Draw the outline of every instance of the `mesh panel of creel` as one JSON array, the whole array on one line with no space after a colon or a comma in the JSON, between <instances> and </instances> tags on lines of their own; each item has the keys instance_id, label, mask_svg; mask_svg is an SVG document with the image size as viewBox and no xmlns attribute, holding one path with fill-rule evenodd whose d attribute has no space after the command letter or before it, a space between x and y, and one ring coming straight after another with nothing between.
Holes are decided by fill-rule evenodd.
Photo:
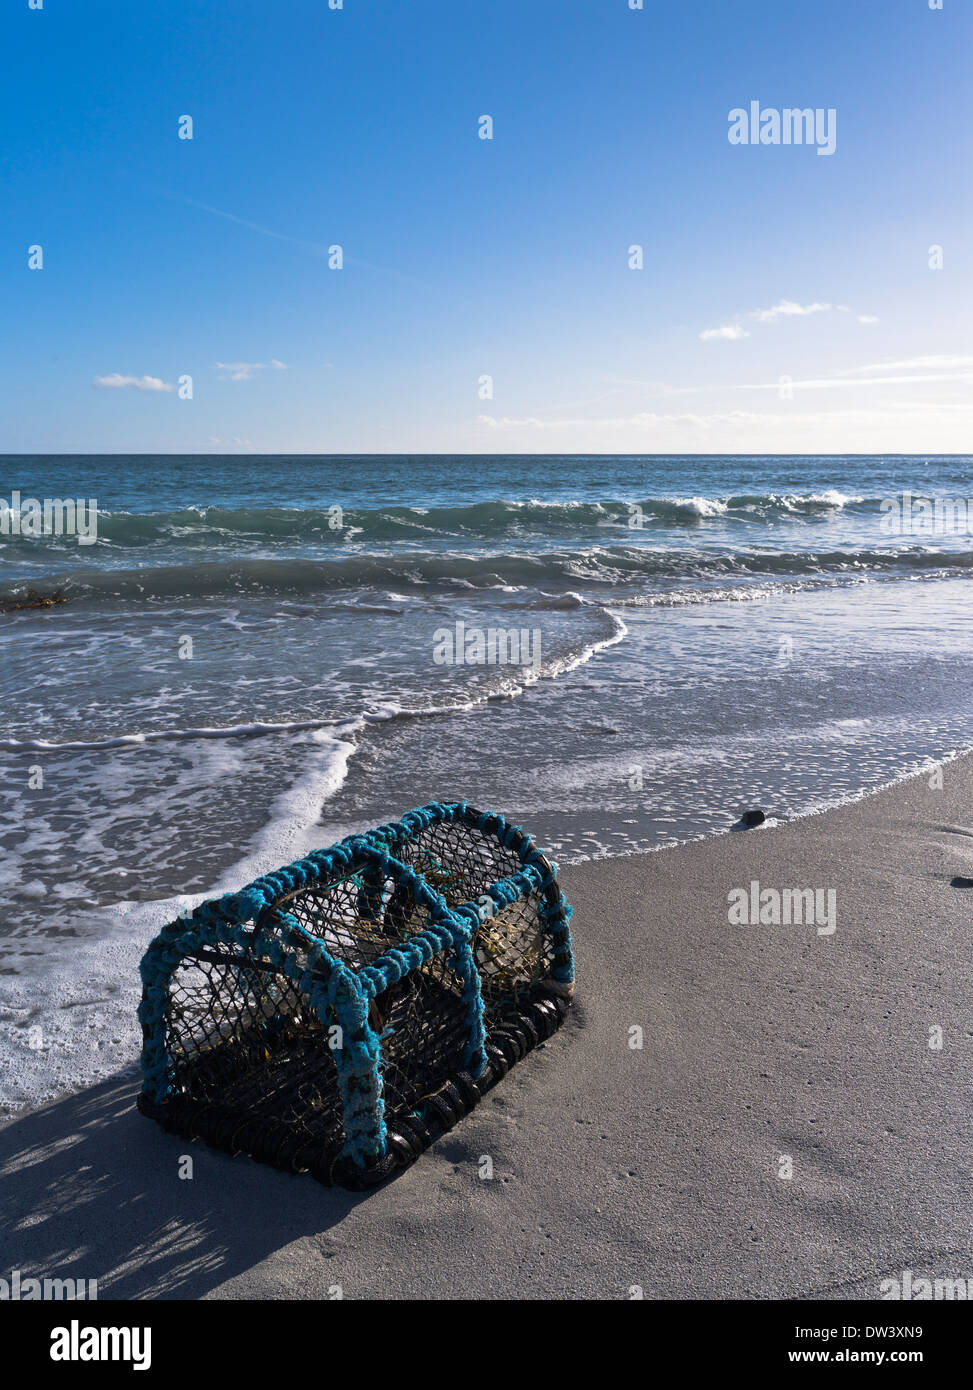
<instances>
[{"instance_id":1,"label":"mesh panel of creel","mask_svg":"<svg viewBox=\"0 0 973 1390\"><path fill-rule=\"evenodd\" d=\"M386 1114L390 1120L409 1112L463 1067L469 1035L469 1022L460 979L453 968L450 953L439 955L378 995L370 1007L370 1026L382 1040L382 1071ZM353 966L367 964L383 951L398 945L430 924L428 912L417 904L410 890L387 880L380 887L364 875L356 876L357 889L370 889L373 896L364 900L360 890L356 902L366 904L374 916L357 918L352 928L334 931L332 917L323 908L319 888L302 890L279 901L279 909L295 916L307 929L322 935L332 953Z\"/></svg>"},{"instance_id":2,"label":"mesh panel of creel","mask_svg":"<svg viewBox=\"0 0 973 1390\"><path fill-rule=\"evenodd\" d=\"M225 1114L228 1141L232 1130L239 1147L254 1151L261 1129L267 1144L290 1136L310 1146L318 1158L338 1152L344 1140L335 1060L328 1042L327 1029L308 1002L285 975L260 956L207 950L181 962L172 982L167 1016L170 1054L175 1068L174 1082L178 1099L205 1107L209 1128ZM276 1162L271 1154L260 1155Z\"/></svg>"},{"instance_id":3,"label":"mesh panel of creel","mask_svg":"<svg viewBox=\"0 0 973 1390\"><path fill-rule=\"evenodd\" d=\"M490 885L515 873L522 867L516 852L503 846L495 837L457 819L432 824L396 846L394 854L422 874L428 883L444 896L449 906L454 907L478 898Z\"/></svg>"},{"instance_id":4,"label":"mesh panel of creel","mask_svg":"<svg viewBox=\"0 0 973 1390\"><path fill-rule=\"evenodd\" d=\"M207 949L182 962L172 981L167 1016L170 1054L175 1064L177 1093L183 1100L207 1103L207 1126L223 1111L245 1116L254 1124L289 1129L292 1138L310 1142L319 1161L340 1149L344 1138L337 1071L326 1025L288 977L271 965L261 927L280 926L280 913L292 915L306 932L322 941L331 956L358 970L410 932L425 928L429 914L420 911L411 895L400 892L397 911L377 917L359 915L366 883L361 873L340 880L320 883L281 898L263 917L246 953ZM297 932L285 940L302 970L306 967L306 942ZM374 904L388 903L392 895L390 881L371 882ZM371 1023L384 1031L373 1004ZM249 1142L249 1130L237 1140ZM397 1016L408 1016L400 1004Z\"/></svg>"},{"instance_id":5,"label":"mesh panel of creel","mask_svg":"<svg viewBox=\"0 0 973 1390\"><path fill-rule=\"evenodd\" d=\"M430 825L395 847L397 856L417 869L445 898L451 908L480 899L491 884L515 874L523 866L516 851L501 844L494 835L456 819ZM550 976L554 956L539 911L543 898L537 891L488 917L475 934L474 948L488 1020L508 1005L517 1003L531 987Z\"/></svg>"},{"instance_id":6,"label":"mesh panel of creel","mask_svg":"<svg viewBox=\"0 0 973 1390\"><path fill-rule=\"evenodd\" d=\"M379 994L370 1006L370 1026L382 1040L382 1066L386 1111L410 1110L463 1066L469 1031L461 981L452 968L450 954L441 954ZM390 880L376 881L366 870L335 886L313 886L286 896L275 905L278 911L294 916L305 929L320 937L332 955L357 969L429 926L429 912L418 904L409 889Z\"/></svg>"},{"instance_id":7,"label":"mesh panel of creel","mask_svg":"<svg viewBox=\"0 0 973 1390\"><path fill-rule=\"evenodd\" d=\"M439 955L379 995L373 1003L373 1025L382 1037L383 1057L382 1064L386 1117L390 1122L409 1113L463 1068L470 1027L462 994L462 982L451 967L449 953Z\"/></svg>"},{"instance_id":8,"label":"mesh panel of creel","mask_svg":"<svg viewBox=\"0 0 973 1390\"><path fill-rule=\"evenodd\" d=\"M519 1003L537 985L550 977L553 960L549 937L545 934L539 910L542 899L538 893L532 894L505 907L487 919L474 935L474 952L479 972L488 1025L491 1017L502 1012L505 1007Z\"/></svg>"}]
</instances>

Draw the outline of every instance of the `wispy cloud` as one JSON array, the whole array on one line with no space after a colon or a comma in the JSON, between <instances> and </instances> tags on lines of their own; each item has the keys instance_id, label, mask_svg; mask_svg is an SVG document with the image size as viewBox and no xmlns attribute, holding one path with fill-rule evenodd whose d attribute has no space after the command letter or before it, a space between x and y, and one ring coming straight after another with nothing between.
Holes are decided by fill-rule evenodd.
<instances>
[{"instance_id":1,"label":"wispy cloud","mask_svg":"<svg viewBox=\"0 0 973 1390\"><path fill-rule=\"evenodd\" d=\"M252 379L255 373L264 370L269 367L278 370L286 370L287 364L276 359L271 359L269 363L257 362L243 362L229 363L217 362L216 367L221 372L220 380L244 381Z\"/></svg>"},{"instance_id":2,"label":"wispy cloud","mask_svg":"<svg viewBox=\"0 0 973 1390\"><path fill-rule=\"evenodd\" d=\"M740 324L734 323L723 325L717 328L705 330L698 335L703 341L716 340L736 340L751 336Z\"/></svg>"},{"instance_id":3,"label":"wispy cloud","mask_svg":"<svg viewBox=\"0 0 973 1390\"><path fill-rule=\"evenodd\" d=\"M329 247L325 244L306 240L283 233L200 201L180 195L165 193L164 195L212 215L216 216L264 236L302 247L318 255L328 255Z\"/></svg>"},{"instance_id":4,"label":"wispy cloud","mask_svg":"<svg viewBox=\"0 0 973 1390\"><path fill-rule=\"evenodd\" d=\"M653 412L638 412L632 415L595 418L566 418L545 420L537 417L495 417L481 414L476 417L476 423L494 429L528 428L534 430L555 430L559 429L637 427L671 424L705 425L746 413L734 412L708 417L691 413L671 414L660 414Z\"/></svg>"},{"instance_id":5,"label":"wispy cloud","mask_svg":"<svg viewBox=\"0 0 973 1390\"><path fill-rule=\"evenodd\" d=\"M956 355L920 357L882 364L874 364L848 369L821 377L792 380L786 383L790 389L815 390L969 382L973 381L973 358ZM781 381L737 385L734 390L780 390Z\"/></svg>"},{"instance_id":6,"label":"wispy cloud","mask_svg":"<svg viewBox=\"0 0 973 1390\"><path fill-rule=\"evenodd\" d=\"M859 406L833 410L795 411L791 407L771 413L738 409L674 414L643 412L613 416L553 419L476 416L476 423L493 431L531 431L584 430L598 432L625 430L651 430L665 427L706 431L729 427L756 426L770 429L812 427L828 423L839 425L853 424L878 428L899 421L916 421L927 428L931 418L951 417L953 421L967 421L973 427L973 402L937 403L931 417L929 403L898 398L876 409Z\"/></svg>"},{"instance_id":7,"label":"wispy cloud","mask_svg":"<svg viewBox=\"0 0 973 1390\"><path fill-rule=\"evenodd\" d=\"M908 371L929 369L944 370L973 367L973 355L944 354L918 356L902 360L869 364L859 367L846 369L834 375L839 376L848 376L856 374L896 371Z\"/></svg>"},{"instance_id":8,"label":"wispy cloud","mask_svg":"<svg viewBox=\"0 0 973 1390\"><path fill-rule=\"evenodd\" d=\"M152 191L157 195L207 213L251 231L261 236L284 242L301 248L319 257L330 257L335 245L340 244L337 240L330 244L308 240L284 233L233 213L195 199L163 189L156 188ZM430 283L391 266L381 265L350 256L345 248L343 266L388 275L404 283L426 290L433 288Z\"/></svg>"},{"instance_id":9,"label":"wispy cloud","mask_svg":"<svg viewBox=\"0 0 973 1390\"><path fill-rule=\"evenodd\" d=\"M738 315L730 322L719 327L703 330L698 336L702 341L723 340L733 341L752 336L743 326L744 320L756 323L770 323L781 319L800 318L835 311L845 313L851 312L848 306L816 301L806 304L782 298L777 304L767 308L754 310ZM878 317L871 315L857 315L858 321L864 324L878 323Z\"/></svg>"},{"instance_id":10,"label":"wispy cloud","mask_svg":"<svg viewBox=\"0 0 973 1390\"><path fill-rule=\"evenodd\" d=\"M92 384L95 388L105 390L133 389L144 392L170 392L174 390L174 385L166 382L159 378L146 375L139 378L129 375L124 375L116 372L102 376L95 377Z\"/></svg>"},{"instance_id":11,"label":"wispy cloud","mask_svg":"<svg viewBox=\"0 0 973 1390\"><path fill-rule=\"evenodd\" d=\"M687 431L696 432L703 441L727 429L736 440L741 429L754 427L753 443L778 431L805 428L819 432L826 429L895 430L898 421L914 432L908 436L912 444L915 430L943 427L949 440L967 421L973 429L973 399L952 400L929 395L926 388L973 382L973 354L926 354L904 359L850 367L821 376L790 380L785 378L730 387L697 386L672 387L660 382L625 381L628 386L650 388L653 395L707 394L715 390L779 392L786 381L788 393L840 391L845 394L812 413L809 398L803 412L791 402L774 411L736 409L727 401L722 408L679 411L631 409L585 416L575 410L522 417L477 415L476 424L490 433L507 435L507 446L519 433L527 450L529 437L543 434L553 440L560 432L577 440L579 434L597 448L600 435L612 439L612 447L630 447L622 442L627 434L632 449L642 447L646 438L681 440ZM896 388L885 395L849 401L848 388ZM828 448L835 436L827 436Z\"/></svg>"},{"instance_id":12,"label":"wispy cloud","mask_svg":"<svg viewBox=\"0 0 973 1390\"><path fill-rule=\"evenodd\" d=\"M931 384L972 381L973 377L973 355L939 354L845 368L819 377L787 381L788 387L822 390L831 387ZM648 400L693 395L708 396L726 391L756 390L779 391L783 383L780 379L761 383L674 385L656 380L607 377L612 389L597 396L572 402L571 410L622 398ZM707 419L720 420L740 415L737 410L725 415L704 416L697 413L666 414L644 411L623 415L584 418L557 416L558 406L534 416L520 419L479 415L477 423L493 428L523 426L538 429L551 429L579 425L636 424L642 422L661 422L672 423ZM949 407L939 400L934 407L937 411ZM787 418L794 418L789 408ZM882 406L885 411L891 403Z\"/></svg>"},{"instance_id":13,"label":"wispy cloud","mask_svg":"<svg viewBox=\"0 0 973 1390\"><path fill-rule=\"evenodd\" d=\"M824 302L813 302L804 306L795 301L781 300L778 304L770 308L752 311L750 317L759 322L770 322L783 317L802 317L832 310L832 304Z\"/></svg>"}]
</instances>

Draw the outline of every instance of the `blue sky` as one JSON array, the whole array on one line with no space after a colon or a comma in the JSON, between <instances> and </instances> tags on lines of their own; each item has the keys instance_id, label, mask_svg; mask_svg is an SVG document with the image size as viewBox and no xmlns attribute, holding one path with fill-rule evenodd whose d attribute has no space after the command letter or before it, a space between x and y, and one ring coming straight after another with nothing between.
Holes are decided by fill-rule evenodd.
<instances>
[{"instance_id":1,"label":"blue sky","mask_svg":"<svg viewBox=\"0 0 973 1390\"><path fill-rule=\"evenodd\" d=\"M641 12L622 0L346 0L339 11L320 0L72 0L6 0L0 22L0 304L0 452L242 451L377 452L968 452L973 446L973 338L970 331L973 8L964 0L816 0L812 5L772 0L647 0ZM753 101L765 108L834 108L838 144L830 157L807 145L730 145L728 113ZM28 269L28 246L43 246L43 270ZM478 118L493 117L494 139L478 139ZM643 246L644 269L629 269L629 246ZM193 140L177 138L182 115L193 117ZM929 247L942 246L943 269L929 269ZM342 247L343 268L329 268L329 246ZM192 400L175 388L191 375Z\"/></svg>"}]
</instances>

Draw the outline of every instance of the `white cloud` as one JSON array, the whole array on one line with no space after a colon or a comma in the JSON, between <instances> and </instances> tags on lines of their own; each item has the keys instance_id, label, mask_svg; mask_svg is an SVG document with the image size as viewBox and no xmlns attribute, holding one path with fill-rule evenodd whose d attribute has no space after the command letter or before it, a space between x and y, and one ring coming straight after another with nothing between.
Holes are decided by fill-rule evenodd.
<instances>
[{"instance_id":1,"label":"white cloud","mask_svg":"<svg viewBox=\"0 0 973 1390\"><path fill-rule=\"evenodd\" d=\"M119 389L131 389L147 392L170 392L175 389L172 384L166 382L159 378L146 375L140 378L118 373L113 373L96 377L92 383L95 388L108 390Z\"/></svg>"},{"instance_id":2,"label":"white cloud","mask_svg":"<svg viewBox=\"0 0 973 1390\"><path fill-rule=\"evenodd\" d=\"M807 316L822 312L830 311L833 307L830 303L814 302L807 305L802 305L793 301L781 300L779 304L768 309L751 311L750 317L760 322L767 322L775 320L781 317Z\"/></svg>"},{"instance_id":3,"label":"white cloud","mask_svg":"<svg viewBox=\"0 0 973 1390\"><path fill-rule=\"evenodd\" d=\"M217 362L216 366L219 371L228 375L221 375L220 379L239 381L250 380L256 372L267 369L268 364L261 362L243 362L229 363ZM287 363L272 358L269 364L272 368L279 370L286 369Z\"/></svg>"},{"instance_id":4,"label":"white cloud","mask_svg":"<svg viewBox=\"0 0 973 1390\"><path fill-rule=\"evenodd\" d=\"M973 355L941 354L918 356L903 360L869 364L859 367L847 369L835 375L844 376L856 374L895 371L905 371L929 369L948 369L973 367Z\"/></svg>"},{"instance_id":5,"label":"white cloud","mask_svg":"<svg viewBox=\"0 0 973 1390\"><path fill-rule=\"evenodd\" d=\"M623 395L616 389L596 400L559 406L546 402L539 414L523 417L479 414L468 436L471 449L501 448L506 452L638 453L642 452L833 453L952 453L967 447L973 426L973 355L943 353L837 369L827 368L819 377L783 378L735 386L711 384L675 387L660 382L624 381L637 392ZM680 394L680 400L647 400L646 390L655 396ZM745 403L739 392L748 390L761 393Z\"/></svg>"},{"instance_id":6,"label":"white cloud","mask_svg":"<svg viewBox=\"0 0 973 1390\"><path fill-rule=\"evenodd\" d=\"M720 339L727 340L737 340L751 335L738 324L726 324L717 328L705 330L699 334L700 340L707 341Z\"/></svg>"},{"instance_id":7,"label":"white cloud","mask_svg":"<svg viewBox=\"0 0 973 1390\"><path fill-rule=\"evenodd\" d=\"M647 427L659 425L691 425L705 427L713 423L744 416L746 412L733 411L722 415L706 416L692 413L672 414L658 414L654 412L640 412L627 416L592 418L568 418L544 420L536 417L515 418L480 415L476 417L477 424L496 429L527 428L533 430L596 428Z\"/></svg>"},{"instance_id":8,"label":"white cloud","mask_svg":"<svg viewBox=\"0 0 973 1390\"><path fill-rule=\"evenodd\" d=\"M718 452L731 448L738 452L796 452L801 448L827 454L853 448L857 452L958 452L973 427L973 402L935 404L900 398L876 408L860 405L828 410L799 409L792 401L771 412L731 409L670 415L644 412L608 417L545 419L477 416L477 424L492 437L504 433L503 447L531 452L540 433L549 441L543 447L569 447L573 450L679 452L691 439L700 452Z\"/></svg>"},{"instance_id":9,"label":"white cloud","mask_svg":"<svg viewBox=\"0 0 973 1390\"><path fill-rule=\"evenodd\" d=\"M718 340L737 340L750 336L740 320L746 319L758 323L768 323L784 318L806 317L835 310L845 313L851 312L847 306L815 301L807 304L784 299L770 308L753 310L737 316L734 321L716 328L705 330L698 335L702 341ZM870 315L858 315L858 321L864 324L878 323L878 317Z\"/></svg>"},{"instance_id":10,"label":"white cloud","mask_svg":"<svg viewBox=\"0 0 973 1390\"><path fill-rule=\"evenodd\" d=\"M831 377L804 379L788 381L787 385L794 389L807 389L857 388L872 386L893 386L938 383L973 382L973 371L935 373L926 375L900 374L867 377L847 374ZM779 390L782 382L770 382L736 386L735 390Z\"/></svg>"}]
</instances>

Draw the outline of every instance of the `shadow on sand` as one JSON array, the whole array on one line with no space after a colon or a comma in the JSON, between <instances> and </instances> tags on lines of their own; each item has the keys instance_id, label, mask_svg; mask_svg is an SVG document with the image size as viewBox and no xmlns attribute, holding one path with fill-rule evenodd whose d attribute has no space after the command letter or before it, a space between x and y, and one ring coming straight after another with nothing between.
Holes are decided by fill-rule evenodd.
<instances>
[{"instance_id":1,"label":"shadow on sand","mask_svg":"<svg viewBox=\"0 0 973 1390\"><path fill-rule=\"evenodd\" d=\"M99 1298L198 1298L297 1239L318 1237L323 1261L331 1257L333 1245L326 1234L368 1195L323 1187L305 1174L293 1177L242 1157L234 1158L167 1133L136 1111L137 1080L128 1074L11 1121L0 1132L0 1274L7 1279L15 1268L23 1277L97 1279ZM193 1157L193 1179L178 1177L181 1155ZM269 1285L265 1295L273 1298L278 1291Z\"/></svg>"}]
</instances>

